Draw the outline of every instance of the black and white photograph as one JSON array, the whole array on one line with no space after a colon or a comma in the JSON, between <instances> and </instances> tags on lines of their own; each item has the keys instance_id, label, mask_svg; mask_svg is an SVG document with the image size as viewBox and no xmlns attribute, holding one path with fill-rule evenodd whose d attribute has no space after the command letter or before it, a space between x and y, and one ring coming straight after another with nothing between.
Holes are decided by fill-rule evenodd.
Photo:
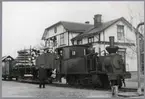
<instances>
[{"instance_id":1,"label":"black and white photograph","mask_svg":"<svg viewBox=\"0 0 145 99\"><path fill-rule=\"evenodd\" d=\"M135 98L144 98L144 1L28 1L6 1L2 1L2 59L1 57L2 64L2 98L9 97L17 98L22 97L24 98L53 99L52 97L59 98L65 97L66 99L79 98L86 99L115 98L120 98L124 99Z\"/></svg>"}]
</instances>

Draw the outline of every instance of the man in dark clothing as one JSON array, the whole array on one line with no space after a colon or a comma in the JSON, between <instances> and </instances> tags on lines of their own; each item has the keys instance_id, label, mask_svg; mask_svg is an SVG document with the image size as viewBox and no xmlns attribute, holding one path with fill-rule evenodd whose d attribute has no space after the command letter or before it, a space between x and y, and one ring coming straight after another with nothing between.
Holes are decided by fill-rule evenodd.
<instances>
[{"instance_id":1,"label":"man in dark clothing","mask_svg":"<svg viewBox=\"0 0 145 99\"><path fill-rule=\"evenodd\" d=\"M42 84L44 89L45 87L45 82L47 77L47 73L44 67L45 66L41 66L39 69L38 74L39 72L38 76L39 74L39 79L40 83L39 84L39 88L41 88Z\"/></svg>"},{"instance_id":2,"label":"man in dark clothing","mask_svg":"<svg viewBox=\"0 0 145 99\"><path fill-rule=\"evenodd\" d=\"M124 85L124 87L126 87L125 80L123 77L122 81Z\"/></svg>"}]
</instances>

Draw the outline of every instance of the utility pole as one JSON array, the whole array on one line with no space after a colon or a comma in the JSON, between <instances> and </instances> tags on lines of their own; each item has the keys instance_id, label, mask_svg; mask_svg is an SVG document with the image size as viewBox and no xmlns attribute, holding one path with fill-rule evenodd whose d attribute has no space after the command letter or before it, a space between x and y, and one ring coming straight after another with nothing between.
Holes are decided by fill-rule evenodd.
<instances>
[{"instance_id":1,"label":"utility pole","mask_svg":"<svg viewBox=\"0 0 145 99\"><path fill-rule=\"evenodd\" d=\"M140 76L141 72L141 61L140 57L141 59L140 54L141 56L140 51L140 37L139 30L138 30L141 25L144 25L144 22L142 22L138 24L136 30L136 44L137 48L136 46L137 52L137 62L138 76L138 90L137 91L139 95L142 94L141 87L140 77L141 75Z\"/></svg>"},{"instance_id":2,"label":"utility pole","mask_svg":"<svg viewBox=\"0 0 145 99\"><path fill-rule=\"evenodd\" d=\"M30 58L29 56L30 61L29 59L30 65L30 72L31 74L32 65L31 54L31 44L30 47Z\"/></svg>"}]
</instances>

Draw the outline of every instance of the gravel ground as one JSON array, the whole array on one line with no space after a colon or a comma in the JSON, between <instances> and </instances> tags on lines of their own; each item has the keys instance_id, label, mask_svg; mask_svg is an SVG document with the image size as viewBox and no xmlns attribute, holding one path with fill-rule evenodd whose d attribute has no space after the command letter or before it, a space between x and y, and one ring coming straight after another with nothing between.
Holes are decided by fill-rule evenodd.
<instances>
[{"instance_id":1,"label":"gravel ground","mask_svg":"<svg viewBox=\"0 0 145 99\"><path fill-rule=\"evenodd\" d=\"M63 97L70 98L74 97L77 98L75 97L79 98L77 97L84 98L113 98L112 95L111 91L110 90L106 91L108 90L101 90L85 89L79 88L69 87L63 84L61 85L54 84L52 85L46 85L46 88L42 89L44 88L40 89L38 86L38 84L18 83L20 82L10 81L2 81L2 96L5 97L37 97L38 99L42 98L40 99L47 99L51 97ZM132 87L137 87L137 82L127 82L126 85ZM124 97L127 99L130 97ZM141 98L144 96L139 97ZM127 94L126 92L125 94Z\"/></svg>"},{"instance_id":2,"label":"gravel ground","mask_svg":"<svg viewBox=\"0 0 145 99\"><path fill-rule=\"evenodd\" d=\"M2 81L2 96L5 97L38 97L42 98L43 96L43 98L54 97L85 97L83 98L99 97L106 98L111 97L111 92L109 91L101 91L97 90L83 89L74 88L64 87L59 87L48 85L44 89L40 89L37 84L33 84L21 83L10 81Z\"/></svg>"}]
</instances>

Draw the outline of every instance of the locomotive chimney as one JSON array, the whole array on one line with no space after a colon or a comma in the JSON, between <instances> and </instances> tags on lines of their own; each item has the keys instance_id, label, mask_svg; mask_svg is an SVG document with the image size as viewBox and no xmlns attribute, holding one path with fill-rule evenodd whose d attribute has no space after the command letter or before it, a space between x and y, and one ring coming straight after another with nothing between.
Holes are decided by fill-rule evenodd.
<instances>
[{"instance_id":1,"label":"locomotive chimney","mask_svg":"<svg viewBox=\"0 0 145 99\"><path fill-rule=\"evenodd\" d=\"M110 47L114 47L114 36L110 36L109 39L110 43Z\"/></svg>"},{"instance_id":2,"label":"locomotive chimney","mask_svg":"<svg viewBox=\"0 0 145 99\"><path fill-rule=\"evenodd\" d=\"M109 38L110 46L107 46L106 49L107 50L109 54L114 53L116 53L118 51L119 47L118 46L114 46L114 36L110 36Z\"/></svg>"}]
</instances>

